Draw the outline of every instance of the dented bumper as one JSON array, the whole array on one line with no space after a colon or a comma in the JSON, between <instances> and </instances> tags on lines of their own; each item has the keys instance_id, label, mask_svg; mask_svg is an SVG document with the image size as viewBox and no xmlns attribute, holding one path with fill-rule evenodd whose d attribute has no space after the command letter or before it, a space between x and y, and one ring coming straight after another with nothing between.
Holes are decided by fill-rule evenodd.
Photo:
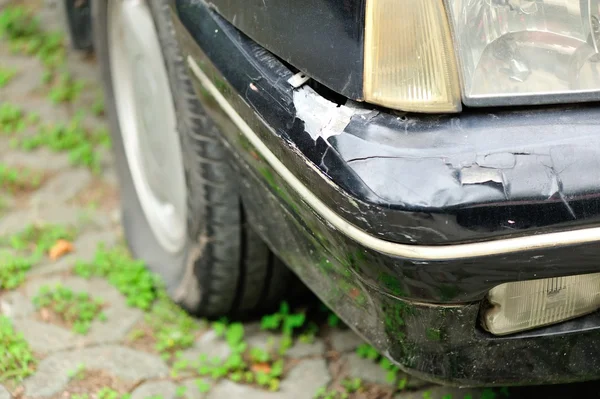
<instances>
[{"instance_id":1,"label":"dented bumper","mask_svg":"<svg viewBox=\"0 0 600 399\"><path fill-rule=\"evenodd\" d=\"M511 281L598 272L600 230L595 226L600 216L600 113L592 105L528 110L498 110L449 116L431 116L394 114L351 102L339 106L308 86L295 89L287 82L295 73L200 2L180 0L173 3L179 17L175 26L201 102L220 129L242 175L241 193L251 222L274 251L351 326L404 369L433 380L460 385L514 384L577 381L600 377L600 315L594 314L560 324L505 338L491 336L479 327L479 310L487 292L496 285Z\"/></svg>"}]
</instances>

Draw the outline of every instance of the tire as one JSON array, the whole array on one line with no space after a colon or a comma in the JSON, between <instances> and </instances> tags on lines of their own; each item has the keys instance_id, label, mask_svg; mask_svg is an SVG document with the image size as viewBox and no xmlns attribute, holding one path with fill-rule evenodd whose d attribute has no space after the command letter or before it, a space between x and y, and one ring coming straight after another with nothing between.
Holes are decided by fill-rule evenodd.
<instances>
[{"instance_id":1,"label":"tire","mask_svg":"<svg viewBox=\"0 0 600 399\"><path fill-rule=\"evenodd\" d=\"M75 50L83 52L93 52L93 38L90 24L91 20L90 11L90 4L91 0L59 0L60 12L63 24L66 27L65 32L69 47Z\"/></svg>"},{"instance_id":2,"label":"tire","mask_svg":"<svg viewBox=\"0 0 600 399\"><path fill-rule=\"evenodd\" d=\"M153 232L134 183L130 162L127 157L120 121L111 66L111 54L109 50L109 7L117 7L112 1L92 1L92 11L96 53L100 62L105 94L106 111L110 122L115 162L121 190L122 219L126 238L133 255L145 261L149 269L161 276L171 297L189 311L200 316L212 317L227 316L239 317L271 309L279 303L293 275L270 251L262 240L245 222L244 210L238 191L238 183L215 125L205 113L196 96L175 36L168 5L162 1L148 0L149 9L158 38L175 109L177 134L180 144L185 180L187 212L185 242L181 250L174 252L166 250Z\"/></svg>"}]
</instances>

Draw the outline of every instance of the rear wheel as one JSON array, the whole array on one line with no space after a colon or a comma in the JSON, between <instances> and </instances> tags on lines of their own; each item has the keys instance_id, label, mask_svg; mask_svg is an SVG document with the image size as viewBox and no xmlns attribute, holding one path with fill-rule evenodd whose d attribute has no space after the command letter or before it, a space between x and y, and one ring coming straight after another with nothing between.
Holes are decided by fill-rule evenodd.
<instances>
[{"instance_id":1,"label":"rear wheel","mask_svg":"<svg viewBox=\"0 0 600 399\"><path fill-rule=\"evenodd\" d=\"M106 110L110 119L115 160L120 182L124 231L133 254L146 262L149 268L163 277L170 295L189 310L202 316L240 315L269 308L278 302L293 276L245 222L244 210L237 189L236 177L228 163L227 155L219 140L219 133L198 102L175 38L168 6L162 1L124 0L92 1L96 52L101 64L105 94Z\"/></svg>"}]
</instances>

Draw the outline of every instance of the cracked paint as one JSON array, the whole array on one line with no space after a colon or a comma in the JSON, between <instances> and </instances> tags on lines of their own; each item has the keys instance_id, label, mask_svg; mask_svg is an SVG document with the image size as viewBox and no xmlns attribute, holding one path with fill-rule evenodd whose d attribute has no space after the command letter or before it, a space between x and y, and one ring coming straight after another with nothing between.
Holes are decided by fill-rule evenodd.
<instances>
[{"instance_id":1,"label":"cracked paint","mask_svg":"<svg viewBox=\"0 0 600 399\"><path fill-rule=\"evenodd\" d=\"M372 111L368 109L355 108L344 105L339 105L326 99L318 94L311 88L305 86L293 92L293 100L296 110L298 118L304 121L306 131L315 141L320 137L326 140L330 137L341 134L350 122L352 117L356 115L366 115L371 113Z\"/></svg>"}]
</instances>

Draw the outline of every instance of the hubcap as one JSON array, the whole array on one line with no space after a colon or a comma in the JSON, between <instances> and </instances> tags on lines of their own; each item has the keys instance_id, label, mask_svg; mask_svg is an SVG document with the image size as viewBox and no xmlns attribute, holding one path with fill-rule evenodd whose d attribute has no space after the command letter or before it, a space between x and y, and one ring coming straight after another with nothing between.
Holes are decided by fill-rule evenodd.
<instances>
[{"instance_id":1,"label":"hubcap","mask_svg":"<svg viewBox=\"0 0 600 399\"><path fill-rule=\"evenodd\" d=\"M138 197L147 220L156 239L165 250L173 253L178 251L184 246L186 235L186 188L180 141L177 132L175 110L167 73L158 37L148 5L142 0L108 0L108 38L112 81L121 133L128 163Z\"/></svg>"}]
</instances>

